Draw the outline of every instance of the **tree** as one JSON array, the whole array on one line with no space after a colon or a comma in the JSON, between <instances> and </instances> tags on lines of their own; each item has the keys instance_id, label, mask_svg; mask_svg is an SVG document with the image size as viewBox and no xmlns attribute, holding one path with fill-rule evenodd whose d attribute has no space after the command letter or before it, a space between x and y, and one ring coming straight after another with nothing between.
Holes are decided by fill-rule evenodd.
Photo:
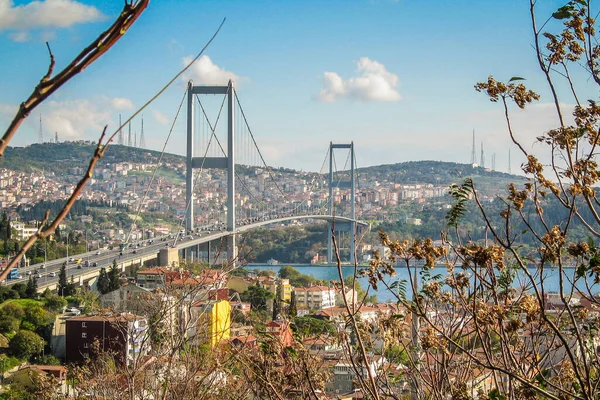
<instances>
[{"instance_id":1,"label":"tree","mask_svg":"<svg viewBox=\"0 0 600 400\"><path fill-rule=\"evenodd\" d=\"M112 265L109 271L108 272L109 288L109 292L112 291L119 289L121 285L120 278L120 271L117 264L116 260L114 260Z\"/></svg>"},{"instance_id":2,"label":"tree","mask_svg":"<svg viewBox=\"0 0 600 400\"><path fill-rule=\"evenodd\" d=\"M288 309L288 313L289 317L294 318L297 316L297 308L295 292L293 290L291 293L290 304Z\"/></svg>"},{"instance_id":3,"label":"tree","mask_svg":"<svg viewBox=\"0 0 600 400\"><path fill-rule=\"evenodd\" d=\"M0 158L4 155L6 149L17 132L23 122L32 111L72 78L79 74L111 48L124 34L146 8L149 0L134 0L126 2L122 11L111 26L97 37L93 42L79 53L65 68L54 75L55 59L48 44L50 64L46 73L27 99L21 102L17 112L4 133L0 142ZM28 238L21 250L5 267L0 274L0 280L6 279L11 269L17 266L21 258L38 239L44 239L51 235L68 213L83 190L87 181L91 178L93 170L96 164L103 156L107 146L116 134L116 132L104 143L106 128L98 141L96 149L90 161L88 169L74 189L71 195L67 200L65 205L52 222L48 223L50 212L46 213L41 225L47 226L47 229L39 230ZM199 54L194 61L200 56Z\"/></svg>"},{"instance_id":4,"label":"tree","mask_svg":"<svg viewBox=\"0 0 600 400\"><path fill-rule=\"evenodd\" d=\"M53 316L40 306L38 305L32 304L25 307L24 312L25 310L24 321L28 322L37 330L50 324L53 322Z\"/></svg>"},{"instance_id":5,"label":"tree","mask_svg":"<svg viewBox=\"0 0 600 400\"><path fill-rule=\"evenodd\" d=\"M9 352L16 357L28 360L34 355L41 353L46 343L37 333L26 330L21 330L9 341Z\"/></svg>"},{"instance_id":6,"label":"tree","mask_svg":"<svg viewBox=\"0 0 600 400\"><path fill-rule=\"evenodd\" d=\"M282 313L282 286L280 283L277 287L275 295L273 301L272 320L277 320L281 317Z\"/></svg>"},{"instance_id":7,"label":"tree","mask_svg":"<svg viewBox=\"0 0 600 400\"><path fill-rule=\"evenodd\" d=\"M297 333L305 337L313 336L326 335L335 335L336 331L334 327L327 321L309 316L302 317L297 317L293 319L294 324L294 328Z\"/></svg>"},{"instance_id":8,"label":"tree","mask_svg":"<svg viewBox=\"0 0 600 400\"><path fill-rule=\"evenodd\" d=\"M101 268L99 274L97 284L97 288L100 293L103 294L109 293L111 290L110 280L107 273L106 272L105 268Z\"/></svg>"},{"instance_id":9,"label":"tree","mask_svg":"<svg viewBox=\"0 0 600 400\"><path fill-rule=\"evenodd\" d=\"M37 287L38 289L37 283L37 279L33 277L30 275L28 279L27 285L26 287L25 294L27 298L33 298L37 297Z\"/></svg>"},{"instance_id":10,"label":"tree","mask_svg":"<svg viewBox=\"0 0 600 400\"><path fill-rule=\"evenodd\" d=\"M68 304L66 299L52 292L44 293L45 306L48 310L56 312L62 311Z\"/></svg>"},{"instance_id":11,"label":"tree","mask_svg":"<svg viewBox=\"0 0 600 400\"><path fill-rule=\"evenodd\" d=\"M454 204L447 216L447 230L442 234L443 246L438 246L430 239L397 241L382 233L381 240L391 251L390 257L378 257L363 273L374 287L387 284L382 278L394 273L396 267L392 260L399 260L410 272L410 279L389 288L411 314L411 343L406 345L411 389L415 397L442 398L448 394L455 398L466 398L474 378L490 379L492 383L482 395L488 398L596 399L600 394L600 364L596 347L598 317L589 313L600 304L597 294L600 280L600 249L597 244L600 234L600 205L597 188L599 180L597 150L600 139L600 108L596 99L583 100L588 93L595 93L600 86L600 48L597 35L596 11L592 11L591 1L571 0L538 24L536 1L530 0L530 12L535 56L550 98L557 125L538 136L538 147L521 141L520 127L512 118L515 109L526 109L541 96L525 86L521 77L513 77L502 83L491 76L476 85L476 90L485 93L491 101L499 103L505 118L508 137L523 159L522 169L528 180L524 185L511 184L497 204L503 208L497 213L481 198L477 182L469 177L450 188ZM463 218L472 205L482 214L487 240L473 240L461 229ZM560 282L558 293L549 293L546 286L548 270L558 274ZM431 271L436 262L448 267L443 277ZM555 221L553 204L558 204L564 218ZM525 249L520 242L526 234L535 244ZM380 390L372 380L366 386L370 394ZM415 268L412 260L423 261L424 268ZM582 231L587 233L588 240L580 240ZM501 223L495 223L495 215L500 215Z\"/></svg>"},{"instance_id":12,"label":"tree","mask_svg":"<svg viewBox=\"0 0 600 400\"><path fill-rule=\"evenodd\" d=\"M59 277L58 281L57 290L58 294L64 297L65 295L65 290L69 289L68 288L68 284L66 270L66 262L64 262L61 267L59 273ZM67 293L66 293L67 296L69 294Z\"/></svg>"},{"instance_id":13,"label":"tree","mask_svg":"<svg viewBox=\"0 0 600 400\"><path fill-rule=\"evenodd\" d=\"M240 294L240 299L245 302L249 302L253 310L260 311L267 310L267 305L268 301L274 297L274 294L269 291L268 290L256 285L253 285L248 287L246 291Z\"/></svg>"}]
</instances>

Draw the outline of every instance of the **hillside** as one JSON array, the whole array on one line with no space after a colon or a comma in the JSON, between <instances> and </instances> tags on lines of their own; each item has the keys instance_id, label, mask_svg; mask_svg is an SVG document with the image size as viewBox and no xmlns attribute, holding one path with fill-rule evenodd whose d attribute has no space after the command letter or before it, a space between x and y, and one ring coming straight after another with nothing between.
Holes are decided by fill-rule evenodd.
<instances>
[{"instance_id":1,"label":"hillside","mask_svg":"<svg viewBox=\"0 0 600 400\"><path fill-rule=\"evenodd\" d=\"M473 178L477 186L484 195L494 195L505 188L508 183L513 182L517 183L525 181L523 177L496 171L487 171L480 167L474 168L470 165L439 161L415 161L367 167L356 169L360 188L361 182L371 182L375 181L396 184L408 184L425 183L437 185L447 185L458 182L467 177ZM23 172L33 172L37 170L42 170L60 175L64 173L65 169L86 166L95 149L95 145L90 142L72 142L33 144L26 147L9 147L0 162L0 167ZM107 150L104 158L100 161L100 165L127 162L152 164L157 162L160 156L160 152L152 150L142 149L119 145L110 145ZM179 164L185 162L185 156L165 153L163 157L163 164ZM299 172L288 168L279 168L278 172L289 173ZM245 169L242 165L238 169Z\"/></svg>"},{"instance_id":2,"label":"hillside","mask_svg":"<svg viewBox=\"0 0 600 400\"><path fill-rule=\"evenodd\" d=\"M485 195L492 196L504 191L508 183L522 183L526 181L524 177L496 171L490 171L480 167L473 167L468 164L438 161L412 161L401 163L375 166L356 169L361 182L365 176L365 181L384 181L405 185L419 183L425 183L437 185L448 185L459 182L468 177L473 179L479 191Z\"/></svg>"},{"instance_id":3,"label":"hillside","mask_svg":"<svg viewBox=\"0 0 600 400\"><path fill-rule=\"evenodd\" d=\"M67 168L86 166L94 153L95 145L90 142L74 142L52 143L35 144L25 147L8 147L4 156L0 161L0 168L5 168L22 172L32 172L38 170L53 172L59 174ZM99 165L123 162L146 163L156 163L160 156L160 152L151 150L140 149L119 145L110 145ZM170 154L164 154L163 162L184 162L184 157Z\"/></svg>"}]
</instances>

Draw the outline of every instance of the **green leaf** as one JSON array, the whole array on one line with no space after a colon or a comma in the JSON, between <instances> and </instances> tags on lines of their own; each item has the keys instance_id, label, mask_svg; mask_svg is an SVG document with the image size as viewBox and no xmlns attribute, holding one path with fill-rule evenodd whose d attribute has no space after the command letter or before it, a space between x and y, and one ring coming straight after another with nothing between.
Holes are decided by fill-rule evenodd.
<instances>
[{"instance_id":1,"label":"green leaf","mask_svg":"<svg viewBox=\"0 0 600 400\"><path fill-rule=\"evenodd\" d=\"M555 11L552 15L553 18L560 20L568 18L570 18L573 14L572 15L573 10L573 6L569 5L568 5L560 7L556 12Z\"/></svg>"},{"instance_id":2,"label":"green leaf","mask_svg":"<svg viewBox=\"0 0 600 400\"><path fill-rule=\"evenodd\" d=\"M519 77L513 77L508 81L509 83L515 81L525 80L525 78Z\"/></svg>"},{"instance_id":3,"label":"green leaf","mask_svg":"<svg viewBox=\"0 0 600 400\"><path fill-rule=\"evenodd\" d=\"M285 349L292 357L297 358L298 356L298 355L296 351L293 347L289 346Z\"/></svg>"}]
</instances>

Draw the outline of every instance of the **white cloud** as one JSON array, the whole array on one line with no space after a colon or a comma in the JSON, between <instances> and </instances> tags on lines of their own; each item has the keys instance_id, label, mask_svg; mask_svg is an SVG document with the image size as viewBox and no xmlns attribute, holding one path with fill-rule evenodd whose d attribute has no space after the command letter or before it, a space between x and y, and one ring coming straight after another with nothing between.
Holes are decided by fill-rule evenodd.
<instances>
[{"instance_id":1,"label":"white cloud","mask_svg":"<svg viewBox=\"0 0 600 400\"><path fill-rule=\"evenodd\" d=\"M15 30L23 32L29 30L43 28L65 28L80 23L91 22L100 20L105 17L97 8L80 3L74 0L49 0L33 1L27 4L15 6L12 0L0 0L0 32L4 30ZM22 34L17 34L17 38L23 38Z\"/></svg>"},{"instance_id":2,"label":"white cloud","mask_svg":"<svg viewBox=\"0 0 600 400\"><path fill-rule=\"evenodd\" d=\"M169 119L166 115L161 112L157 110L152 110L153 116L157 122L163 125L165 125L169 124L170 120Z\"/></svg>"},{"instance_id":3,"label":"white cloud","mask_svg":"<svg viewBox=\"0 0 600 400\"><path fill-rule=\"evenodd\" d=\"M111 100L111 104L113 108L120 110L132 109L134 108L133 104L131 100L126 98L114 98Z\"/></svg>"},{"instance_id":4,"label":"white cloud","mask_svg":"<svg viewBox=\"0 0 600 400\"><path fill-rule=\"evenodd\" d=\"M27 31L17 31L19 32L14 32L9 35L12 40L20 43L27 42L31 40L31 34Z\"/></svg>"},{"instance_id":5,"label":"white cloud","mask_svg":"<svg viewBox=\"0 0 600 400\"><path fill-rule=\"evenodd\" d=\"M99 136L105 125L112 124L110 113L93 102L86 99L80 99L76 100L59 102L55 101L51 101L46 103L41 111L43 122L44 131L52 135L57 132L60 140L73 140Z\"/></svg>"},{"instance_id":6,"label":"white cloud","mask_svg":"<svg viewBox=\"0 0 600 400\"><path fill-rule=\"evenodd\" d=\"M235 84L241 78L232 72L224 70L212 62L212 61L208 56L204 55L194 63L183 77L183 81L193 80L194 84L219 85L226 85L230 79ZM182 62L184 66L188 64L193 60L193 56L183 57Z\"/></svg>"},{"instance_id":7,"label":"white cloud","mask_svg":"<svg viewBox=\"0 0 600 400\"><path fill-rule=\"evenodd\" d=\"M367 57L363 57L356 63L358 75L345 80L334 72L325 72L323 78L323 83L322 88L318 96L319 100L326 102L335 102L345 97L362 101L378 101L389 102L401 100L401 96L397 89L399 82L398 76L388 71L384 65Z\"/></svg>"}]
</instances>

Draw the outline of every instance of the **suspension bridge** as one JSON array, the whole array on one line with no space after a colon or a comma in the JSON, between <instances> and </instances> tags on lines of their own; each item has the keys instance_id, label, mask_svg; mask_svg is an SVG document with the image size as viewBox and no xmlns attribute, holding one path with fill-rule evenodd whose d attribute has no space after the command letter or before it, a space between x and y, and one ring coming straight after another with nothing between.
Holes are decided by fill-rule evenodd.
<instances>
[{"instance_id":1,"label":"suspension bridge","mask_svg":"<svg viewBox=\"0 0 600 400\"><path fill-rule=\"evenodd\" d=\"M339 246L348 248L349 259L343 260L354 264L356 239L368 225L356 219L356 194L357 188L355 148L353 143L330 143L319 173L306 174L292 189L279 172L268 166L258 145L231 80L226 86L196 86L190 81L183 96L160 157L143 197L138 203L134 223L125 242L131 242L132 232L147 200L165 149L183 105L187 99L185 205L178 233L140 249L106 251L93 262L94 269L72 269L70 275L80 280L93 278L99 269L117 260L122 269L133 263L142 263L157 259L156 263L164 265L184 259L212 261L218 252L234 263L238 262L238 237L244 232L266 225L297 220L322 220L327 222L328 238L327 263L335 261L332 231ZM335 155L340 152L346 152L345 163L339 168ZM57 284L54 279L47 279L46 284L39 282L40 289ZM56 260L56 268L62 265L62 260ZM35 265L28 268L37 269Z\"/></svg>"}]
</instances>

